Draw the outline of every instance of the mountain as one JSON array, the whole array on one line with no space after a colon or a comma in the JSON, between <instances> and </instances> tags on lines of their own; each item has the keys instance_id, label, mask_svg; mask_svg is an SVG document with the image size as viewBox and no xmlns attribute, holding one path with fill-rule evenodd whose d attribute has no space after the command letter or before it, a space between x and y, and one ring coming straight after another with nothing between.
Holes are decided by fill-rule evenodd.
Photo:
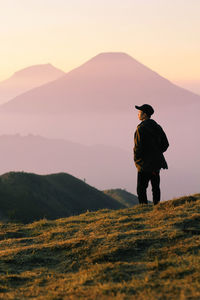
<instances>
[{"instance_id":1,"label":"mountain","mask_svg":"<svg viewBox=\"0 0 200 300\"><path fill-rule=\"evenodd\" d=\"M176 80L178 81L173 82L179 86L191 91L196 94L199 95L200 95L200 80L178 80L180 81Z\"/></svg>"},{"instance_id":2,"label":"mountain","mask_svg":"<svg viewBox=\"0 0 200 300\"><path fill-rule=\"evenodd\" d=\"M134 195L130 193L125 190L121 189L112 189L108 190L104 190L103 192L107 195L113 198L118 201L122 204L126 206L127 207L131 207L138 204L139 203L138 200L137 196Z\"/></svg>"},{"instance_id":3,"label":"mountain","mask_svg":"<svg viewBox=\"0 0 200 300\"><path fill-rule=\"evenodd\" d=\"M1 196L0 209L1 215L6 219L11 219L23 222L29 222L43 218L55 219L72 215L79 214L88 210L96 211L96 210L105 208L116 209L126 207L117 201L94 188L82 181L66 173L62 173L47 175L39 175L30 173L18 172L10 172L0 176L0 198Z\"/></svg>"},{"instance_id":4,"label":"mountain","mask_svg":"<svg viewBox=\"0 0 200 300\"><path fill-rule=\"evenodd\" d=\"M13 98L36 87L40 86L48 82L53 81L61 77L66 74L64 72L56 68L50 64L45 64L43 65L35 65L24 69L17 72L12 76L8 79L0 82L0 103L4 103Z\"/></svg>"},{"instance_id":5,"label":"mountain","mask_svg":"<svg viewBox=\"0 0 200 300\"><path fill-rule=\"evenodd\" d=\"M56 80L16 97L1 107L1 111L7 112L24 113L59 113L82 112L126 112L130 110L134 103L150 103L159 107L172 105L176 107L183 104L189 104L200 102L200 97L173 84L137 61L127 54L121 53L101 53L84 64Z\"/></svg>"},{"instance_id":6,"label":"mountain","mask_svg":"<svg viewBox=\"0 0 200 300\"><path fill-rule=\"evenodd\" d=\"M162 199L165 200L197 192L199 188L200 168L199 152L200 148L200 141L197 135L200 124L199 112L200 108L200 97L183 89L178 87L143 65L128 55L121 53L103 53L93 58L78 68L73 70L57 80L34 89L16 98L1 106L0 123L0 135L6 134L11 135L18 133L25 135L31 134L43 136L53 139L63 139L84 145L88 145L93 148L84 148L83 154L79 151L67 151L67 146L62 146L65 151L50 145L43 153L44 163L36 150L35 155L29 146L25 146L26 151L21 147L20 152L14 151L14 147L8 151L10 159L4 160L3 157L8 157L5 151L0 165L8 170L12 170L12 165L21 170L19 163L24 161L16 157L21 157L23 152L27 160L27 165L32 167L35 173L41 161L41 168L47 168L48 157L52 158L49 164L48 173L64 171L80 178L86 178L87 182L102 190L113 188L124 188L135 194L136 170L132 159L133 136L139 121L137 117L138 112L133 106L148 103L154 107L155 112L152 118L162 126L168 137L170 146L165 155L169 169L161 172L161 185ZM35 168L31 162L31 156L35 162ZM63 155L63 159L59 159L59 153ZM5 142L2 140L0 149ZM151 192L149 192L149 201L151 198ZM28 158L28 152L32 154ZM57 149L53 153L52 149Z\"/></svg>"},{"instance_id":7,"label":"mountain","mask_svg":"<svg viewBox=\"0 0 200 300\"><path fill-rule=\"evenodd\" d=\"M53 220L43 219L33 223L25 224L0 222L0 268L1 272L0 299L31 299L40 300L44 299L99 300L125 299L130 300L136 299L141 300L154 299L161 300L200 300L200 282L199 278L200 266L199 244L200 222L200 194L167 201L156 206L137 206L120 210L102 210L95 212L87 212L78 216Z\"/></svg>"}]
</instances>

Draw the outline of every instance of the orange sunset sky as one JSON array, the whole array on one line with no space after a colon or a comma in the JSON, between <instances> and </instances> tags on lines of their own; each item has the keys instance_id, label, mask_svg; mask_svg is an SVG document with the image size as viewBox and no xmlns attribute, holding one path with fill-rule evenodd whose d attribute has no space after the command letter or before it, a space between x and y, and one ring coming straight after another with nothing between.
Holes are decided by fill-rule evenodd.
<instances>
[{"instance_id":1,"label":"orange sunset sky","mask_svg":"<svg viewBox=\"0 0 200 300\"><path fill-rule=\"evenodd\" d=\"M101 52L115 51L120 52L125 52L168 79L175 81L200 81L200 0L194 0L100 0L5 0L0 0L0 18L1 22L0 31L1 42L0 53L0 80L6 79L16 71L31 65L37 64L50 63L66 72L78 66L97 54Z\"/></svg>"}]
</instances>

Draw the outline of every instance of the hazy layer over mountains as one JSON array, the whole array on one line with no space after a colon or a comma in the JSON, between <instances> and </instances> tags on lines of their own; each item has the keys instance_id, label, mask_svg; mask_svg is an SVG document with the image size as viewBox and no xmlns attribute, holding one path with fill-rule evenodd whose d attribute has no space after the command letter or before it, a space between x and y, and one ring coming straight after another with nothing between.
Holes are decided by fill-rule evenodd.
<instances>
[{"instance_id":1,"label":"hazy layer over mountains","mask_svg":"<svg viewBox=\"0 0 200 300\"><path fill-rule=\"evenodd\" d=\"M19 133L26 135L30 133L54 139L62 139L80 144L79 150L70 156L67 146L51 151L51 147L55 149L52 145L46 148L46 157L52 157L51 162L46 163L50 169L57 171L61 169L80 178L84 177L89 184L93 184L101 189L118 188L125 188L134 193L136 185L136 171L132 158L133 134L139 122L134 106L149 103L154 107L155 111L153 118L161 124L169 139L170 147L166 154L169 167L169 171L163 171L161 176L162 182L163 198L167 199L177 196L199 192L200 165L199 158L200 144L198 134L200 123L199 113L200 107L200 97L173 84L124 53L104 53L95 57L81 66L58 79L30 91L17 97L1 107L0 122L0 134L14 134ZM36 171L40 159L33 155L42 147L38 144L27 150L32 155ZM9 160L6 155L10 151L5 149L4 160L4 167ZM57 157L61 154L62 160L54 159L57 163L53 164L53 157ZM27 160L27 167L30 166L30 156ZM81 151L89 155L81 156ZM94 146L99 144L103 145L104 149L100 146ZM13 154L15 147L12 142ZM64 164L68 160L68 166ZM85 163L85 169L81 166Z\"/></svg>"},{"instance_id":2,"label":"hazy layer over mountains","mask_svg":"<svg viewBox=\"0 0 200 300\"><path fill-rule=\"evenodd\" d=\"M65 74L64 72L54 67L50 64L45 64L43 65L37 65L26 68L15 73L14 74L13 76L6 80L0 82L0 103L4 103L13 98L31 89L42 85L46 83L57 79Z\"/></svg>"},{"instance_id":3,"label":"hazy layer over mountains","mask_svg":"<svg viewBox=\"0 0 200 300\"><path fill-rule=\"evenodd\" d=\"M16 171L33 172L39 174L46 174L63 172L67 172L72 175L86 181L88 183L100 189L103 187L106 189L119 186L127 188L127 185L131 189L133 180L133 173L131 148L129 152L119 148L102 145L85 146L80 144L58 139L49 139L38 136L31 135L27 136L13 135L0 136L0 155L1 159L0 168L0 173L3 174L10 171ZM116 171L120 166L120 172Z\"/></svg>"}]
</instances>

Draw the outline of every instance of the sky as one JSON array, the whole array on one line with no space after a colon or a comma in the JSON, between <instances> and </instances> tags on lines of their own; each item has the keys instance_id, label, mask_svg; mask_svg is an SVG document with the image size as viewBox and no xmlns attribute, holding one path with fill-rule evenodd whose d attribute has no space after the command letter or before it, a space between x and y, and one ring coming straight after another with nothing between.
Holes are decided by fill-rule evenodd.
<instances>
[{"instance_id":1,"label":"sky","mask_svg":"<svg viewBox=\"0 0 200 300\"><path fill-rule=\"evenodd\" d=\"M174 81L200 81L200 0L90 0L0 0L0 18L1 22L0 31L0 80L4 80L20 69L37 64L50 63L66 72L80 65L101 52L125 52L164 77Z\"/></svg>"}]
</instances>

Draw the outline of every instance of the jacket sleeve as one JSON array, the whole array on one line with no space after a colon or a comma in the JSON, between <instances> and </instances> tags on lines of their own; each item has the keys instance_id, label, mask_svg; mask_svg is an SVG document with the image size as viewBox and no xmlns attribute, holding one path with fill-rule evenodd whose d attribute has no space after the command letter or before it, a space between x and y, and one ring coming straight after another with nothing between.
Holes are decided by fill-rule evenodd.
<instances>
[{"instance_id":1,"label":"jacket sleeve","mask_svg":"<svg viewBox=\"0 0 200 300\"><path fill-rule=\"evenodd\" d=\"M143 155L143 142L142 131L140 127L139 126L136 130L134 137L134 147L133 151L134 157L134 161L136 162L140 161Z\"/></svg>"}]
</instances>

